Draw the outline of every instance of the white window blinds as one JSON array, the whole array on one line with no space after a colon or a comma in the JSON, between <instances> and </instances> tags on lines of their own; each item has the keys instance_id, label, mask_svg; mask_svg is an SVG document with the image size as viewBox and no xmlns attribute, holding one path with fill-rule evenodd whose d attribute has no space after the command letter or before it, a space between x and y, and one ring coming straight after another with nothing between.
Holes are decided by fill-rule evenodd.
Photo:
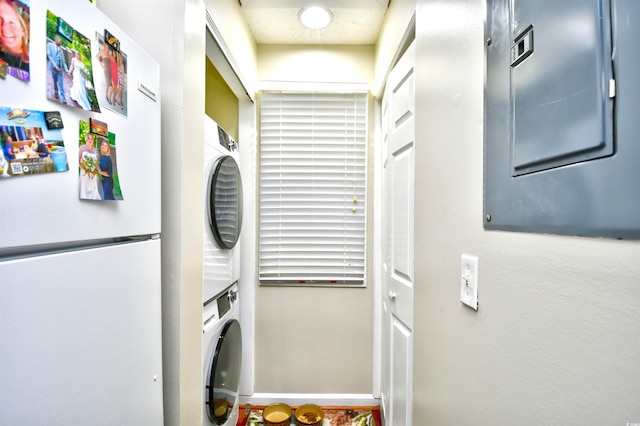
<instances>
[{"instance_id":1,"label":"white window blinds","mask_svg":"<svg viewBox=\"0 0 640 426\"><path fill-rule=\"evenodd\" d=\"M261 102L260 158L260 236L259 275L261 284L325 284L364 285L365 255L365 205L367 126L367 95L363 93L268 93L262 93Z\"/></svg>"}]
</instances>

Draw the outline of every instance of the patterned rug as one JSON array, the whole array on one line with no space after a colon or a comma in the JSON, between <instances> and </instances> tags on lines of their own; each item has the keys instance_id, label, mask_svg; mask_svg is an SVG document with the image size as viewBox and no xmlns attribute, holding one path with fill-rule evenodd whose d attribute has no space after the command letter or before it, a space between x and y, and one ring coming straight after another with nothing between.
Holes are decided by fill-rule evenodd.
<instances>
[{"instance_id":1,"label":"patterned rug","mask_svg":"<svg viewBox=\"0 0 640 426\"><path fill-rule=\"evenodd\" d=\"M323 407L325 416L323 420L322 426L381 426L378 407ZM264 426L262 411L263 407L253 407L248 417L245 419L242 413L238 426ZM295 425L295 419L292 415L291 421L291 425ZM243 413L243 407L241 407L239 412ZM295 411L295 407L291 408Z\"/></svg>"}]
</instances>

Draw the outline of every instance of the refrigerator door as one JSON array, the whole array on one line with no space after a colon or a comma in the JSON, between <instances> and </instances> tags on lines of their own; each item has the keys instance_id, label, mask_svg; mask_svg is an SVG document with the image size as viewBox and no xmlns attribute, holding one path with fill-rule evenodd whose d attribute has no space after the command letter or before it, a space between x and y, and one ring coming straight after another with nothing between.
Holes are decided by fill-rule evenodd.
<instances>
[{"instance_id":1,"label":"refrigerator door","mask_svg":"<svg viewBox=\"0 0 640 426\"><path fill-rule=\"evenodd\" d=\"M32 251L34 246L95 240L109 238L160 233L161 192L161 113L159 64L96 7L86 0L67 1L31 1L30 6L30 63L31 80L28 84L8 75L2 82L0 106L36 111L59 111L63 124L62 134L69 167L69 171L25 176L15 176L0 180L0 222L2 226L0 253L15 253L17 246ZM121 52L126 55L126 111L114 112L106 102L100 105L101 112L87 111L47 99L47 80L51 78L47 66L47 14L48 10L71 26L74 31L91 40L91 52L93 76L97 92L102 94L103 90L98 83L103 70L97 55L99 51L99 38L106 30L119 40ZM81 200L79 194L79 122L91 119L106 123L110 132L116 135L118 181L124 199L119 201Z\"/></svg>"},{"instance_id":2,"label":"refrigerator door","mask_svg":"<svg viewBox=\"0 0 640 426\"><path fill-rule=\"evenodd\" d=\"M144 241L0 262L0 423L7 425L45 424L50 425L163 425L161 325L160 240Z\"/></svg>"}]
</instances>

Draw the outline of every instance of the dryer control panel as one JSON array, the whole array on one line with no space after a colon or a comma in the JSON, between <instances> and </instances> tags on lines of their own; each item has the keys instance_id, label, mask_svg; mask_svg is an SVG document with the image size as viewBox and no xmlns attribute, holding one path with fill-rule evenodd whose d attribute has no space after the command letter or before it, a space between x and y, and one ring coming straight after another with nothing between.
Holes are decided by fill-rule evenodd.
<instances>
[{"instance_id":1,"label":"dryer control panel","mask_svg":"<svg viewBox=\"0 0 640 426\"><path fill-rule=\"evenodd\" d=\"M226 290L212 298L203 304L203 325L205 326L212 321L218 321L224 318L234 307L238 299L238 284L236 282Z\"/></svg>"}]
</instances>

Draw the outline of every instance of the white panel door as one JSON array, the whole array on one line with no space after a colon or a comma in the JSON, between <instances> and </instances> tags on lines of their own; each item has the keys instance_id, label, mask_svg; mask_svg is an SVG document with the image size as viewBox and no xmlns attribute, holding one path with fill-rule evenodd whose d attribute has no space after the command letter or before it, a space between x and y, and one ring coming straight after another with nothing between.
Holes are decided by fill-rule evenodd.
<instances>
[{"instance_id":1,"label":"white panel door","mask_svg":"<svg viewBox=\"0 0 640 426\"><path fill-rule=\"evenodd\" d=\"M387 82L388 114L388 152L385 173L386 198L383 209L387 229L384 242L386 253L383 312L385 316L382 327L388 327L388 331L383 331L383 338L387 339L389 351L383 355L382 365L389 369L381 375L389 382L381 386L387 393L383 395L383 414L386 424L396 426L412 426L413 309L414 291L414 252L415 136L415 96L414 79L415 49L413 43L403 55L391 72Z\"/></svg>"}]
</instances>

